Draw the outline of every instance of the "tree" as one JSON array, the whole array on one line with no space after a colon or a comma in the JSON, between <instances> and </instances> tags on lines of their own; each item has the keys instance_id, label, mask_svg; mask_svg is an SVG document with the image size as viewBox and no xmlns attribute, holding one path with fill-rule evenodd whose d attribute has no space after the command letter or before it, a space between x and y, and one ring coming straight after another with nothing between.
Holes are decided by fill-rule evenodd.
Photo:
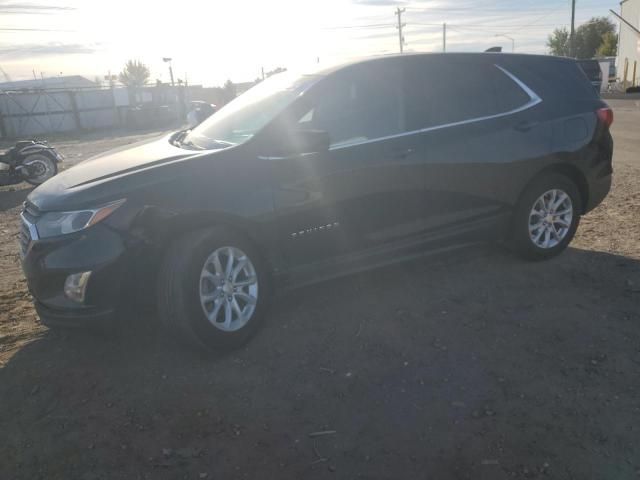
<instances>
[{"instance_id":1,"label":"tree","mask_svg":"<svg viewBox=\"0 0 640 480\"><path fill-rule=\"evenodd\" d=\"M231 80L227 80L224 85L223 88L224 100L226 104L235 98L237 94L235 85Z\"/></svg>"},{"instance_id":2,"label":"tree","mask_svg":"<svg viewBox=\"0 0 640 480\"><path fill-rule=\"evenodd\" d=\"M125 67L118 77L121 83L129 87L142 87L150 77L150 71L148 67L139 60L129 60L125 65Z\"/></svg>"},{"instance_id":3,"label":"tree","mask_svg":"<svg viewBox=\"0 0 640 480\"><path fill-rule=\"evenodd\" d=\"M588 22L580 26L576 31L576 57L582 59L589 58L593 58L600 47L603 43L607 34L615 35L616 27L607 17L594 17Z\"/></svg>"},{"instance_id":4,"label":"tree","mask_svg":"<svg viewBox=\"0 0 640 480\"><path fill-rule=\"evenodd\" d=\"M548 38L547 42L551 55L560 56L570 56L569 39L570 34L566 27L561 28L556 28L553 32Z\"/></svg>"},{"instance_id":5,"label":"tree","mask_svg":"<svg viewBox=\"0 0 640 480\"><path fill-rule=\"evenodd\" d=\"M596 52L597 56L605 57L610 56L617 56L618 36L613 33L608 32L603 36L603 40L600 46Z\"/></svg>"},{"instance_id":6,"label":"tree","mask_svg":"<svg viewBox=\"0 0 640 480\"><path fill-rule=\"evenodd\" d=\"M579 26L575 32L573 55L579 59L593 58L605 42L609 42L606 51L611 51L611 41L608 37L615 36L616 25L606 17L593 17L587 22ZM547 44L552 55L567 56L571 56L571 45L569 31L564 27L559 29L555 29L548 39ZM617 39L613 40L617 43ZM615 49L613 55L615 55Z\"/></svg>"}]
</instances>

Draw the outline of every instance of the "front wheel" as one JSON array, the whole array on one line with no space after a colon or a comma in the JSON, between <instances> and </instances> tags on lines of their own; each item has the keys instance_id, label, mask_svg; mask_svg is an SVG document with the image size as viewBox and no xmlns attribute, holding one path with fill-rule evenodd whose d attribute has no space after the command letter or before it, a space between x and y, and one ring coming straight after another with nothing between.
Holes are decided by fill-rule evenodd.
<instances>
[{"instance_id":1,"label":"front wheel","mask_svg":"<svg viewBox=\"0 0 640 480\"><path fill-rule=\"evenodd\" d=\"M251 243L241 235L226 229L215 227L190 233L176 241L167 251L159 280L159 312L164 324L178 333L191 344L212 348L225 349L237 348L246 342L258 329L263 321L270 294L270 283L266 269L260 255Z\"/></svg>"},{"instance_id":2,"label":"front wheel","mask_svg":"<svg viewBox=\"0 0 640 480\"><path fill-rule=\"evenodd\" d=\"M582 201L580 193L574 182L564 175L551 173L537 179L527 187L518 204L515 211L512 224L514 245L517 251L522 257L532 260L543 260L557 255L567 248L573 238L578 227L582 210Z\"/></svg>"},{"instance_id":3,"label":"front wheel","mask_svg":"<svg viewBox=\"0 0 640 480\"><path fill-rule=\"evenodd\" d=\"M40 185L57 174L57 164L56 160L45 154L39 153L34 153L34 154L27 156L21 165L29 172L23 177L27 182L33 185Z\"/></svg>"}]
</instances>

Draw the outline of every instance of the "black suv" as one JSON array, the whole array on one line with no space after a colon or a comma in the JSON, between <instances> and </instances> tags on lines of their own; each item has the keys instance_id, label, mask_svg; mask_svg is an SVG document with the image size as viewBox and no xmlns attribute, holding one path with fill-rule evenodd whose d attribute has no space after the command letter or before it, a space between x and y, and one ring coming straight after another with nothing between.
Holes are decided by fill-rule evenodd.
<instances>
[{"instance_id":1,"label":"black suv","mask_svg":"<svg viewBox=\"0 0 640 480\"><path fill-rule=\"evenodd\" d=\"M47 325L81 325L115 320L122 293L151 283L163 323L200 345L231 348L242 343L259 327L277 287L294 286L486 240L508 240L521 255L533 260L552 257L565 249L574 236L581 216L599 204L610 190L612 167L611 110L600 100L575 60L552 57L486 53L482 54L410 54L369 59L309 75L278 74L231 102L197 128L87 160L50 180L29 194L22 217L21 243L24 269L40 317Z\"/></svg>"}]
</instances>

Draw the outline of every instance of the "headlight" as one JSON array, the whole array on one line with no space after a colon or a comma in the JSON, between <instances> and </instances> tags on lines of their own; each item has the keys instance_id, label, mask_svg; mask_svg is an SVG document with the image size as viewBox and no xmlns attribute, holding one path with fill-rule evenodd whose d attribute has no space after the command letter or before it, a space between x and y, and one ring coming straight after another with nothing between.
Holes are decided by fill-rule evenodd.
<instances>
[{"instance_id":1,"label":"headlight","mask_svg":"<svg viewBox=\"0 0 640 480\"><path fill-rule=\"evenodd\" d=\"M88 209L76 211L60 212L50 212L43 215L36 223L36 227L40 238L47 238L71 233L79 231L89 227L105 219L124 203L126 199L122 199L94 209Z\"/></svg>"}]
</instances>

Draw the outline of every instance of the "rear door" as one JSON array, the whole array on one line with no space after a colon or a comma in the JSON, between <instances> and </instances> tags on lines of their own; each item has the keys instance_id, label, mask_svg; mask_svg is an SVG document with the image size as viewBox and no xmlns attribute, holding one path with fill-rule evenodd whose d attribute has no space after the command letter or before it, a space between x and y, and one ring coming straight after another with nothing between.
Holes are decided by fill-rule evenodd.
<instances>
[{"instance_id":1,"label":"rear door","mask_svg":"<svg viewBox=\"0 0 640 480\"><path fill-rule=\"evenodd\" d=\"M530 113L541 100L506 70L481 57L416 56L406 62L404 77L407 140L415 151L415 156L406 160L421 166L420 177L422 181L421 228L423 235L441 237L459 236L474 239L495 233L509 213L512 187L509 179L521 161L548 154L550 135L549 127L535 120Z\"/></svg>"}]
</instances>

